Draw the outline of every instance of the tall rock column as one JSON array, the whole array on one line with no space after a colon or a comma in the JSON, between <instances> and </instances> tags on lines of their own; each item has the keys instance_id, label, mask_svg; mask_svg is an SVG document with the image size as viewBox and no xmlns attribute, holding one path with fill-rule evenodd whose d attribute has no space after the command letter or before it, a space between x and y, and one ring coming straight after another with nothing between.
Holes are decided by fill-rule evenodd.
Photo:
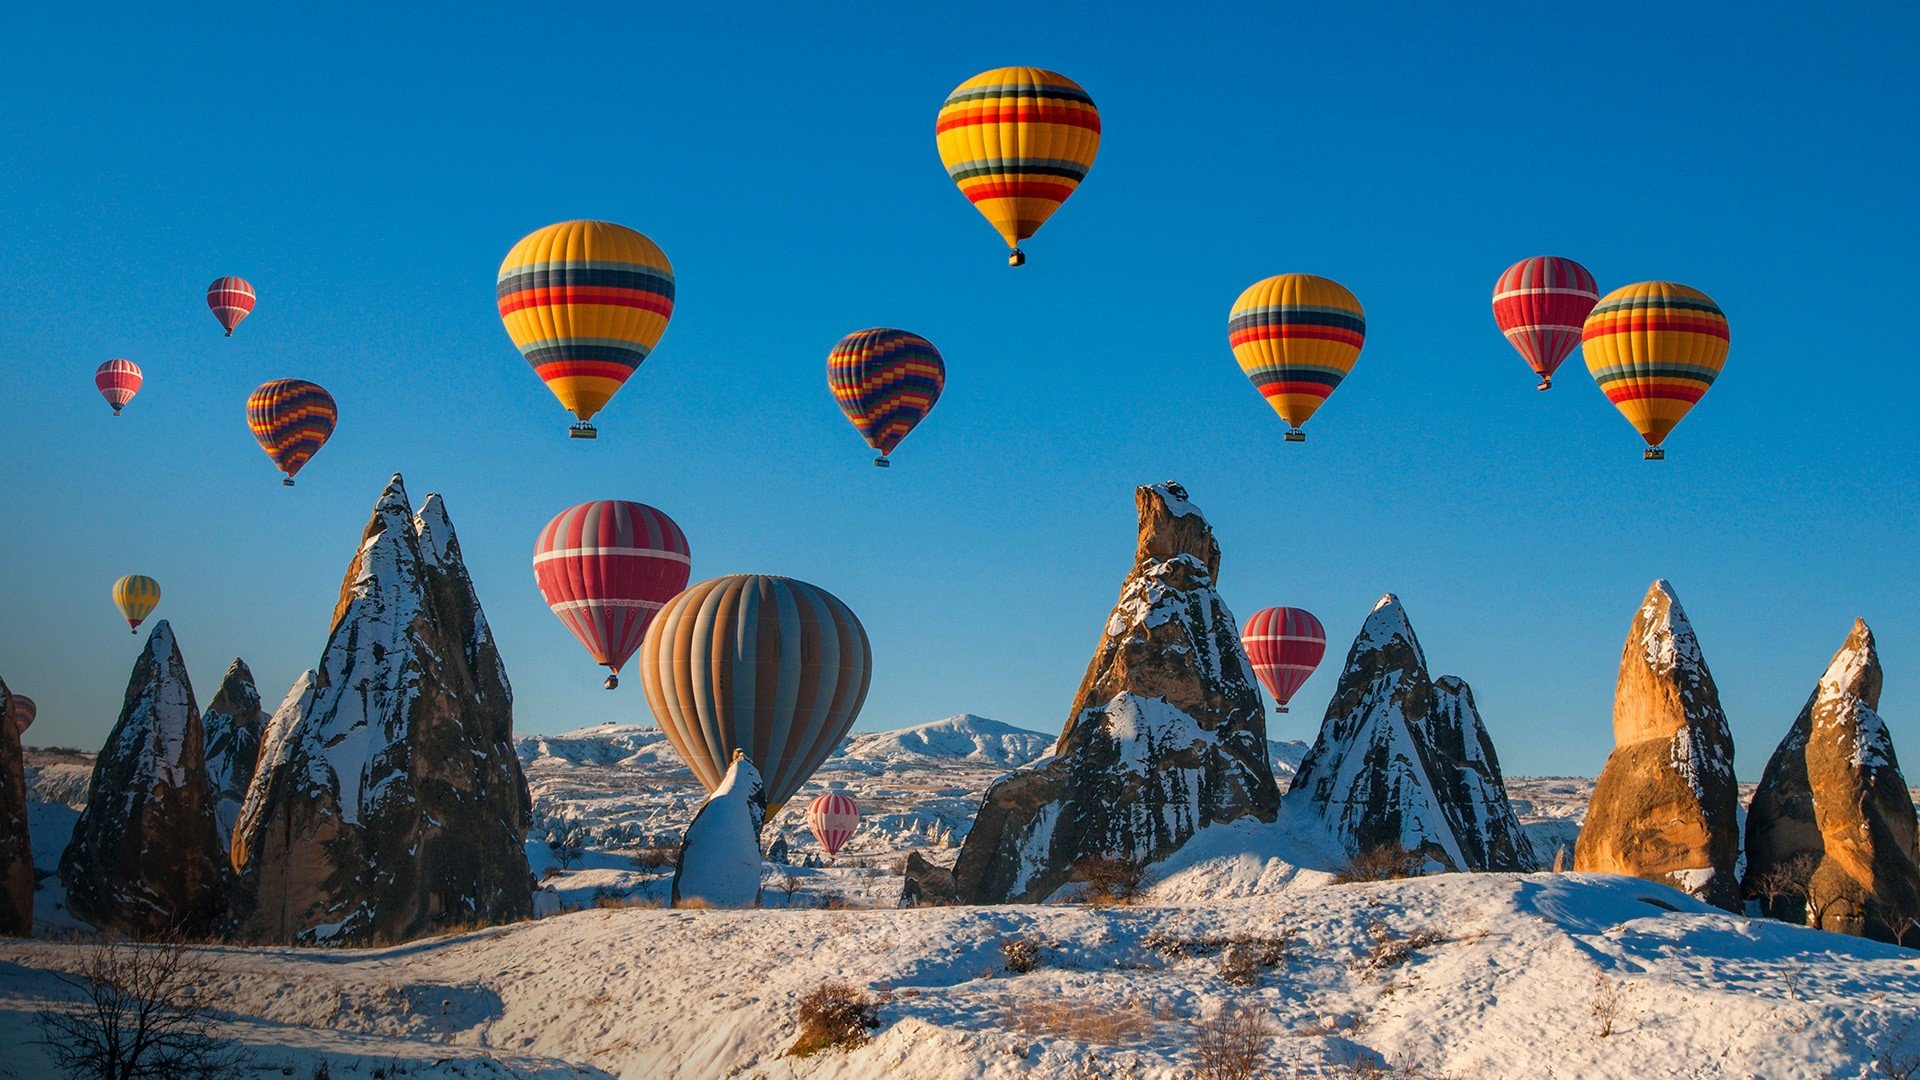
<instances>
[{"instance_id":1,"label":"tall rock column","mask_svg":"<svg viewBox=\"0 0 1920 1080\"><path fill-rule=\"evenodd\" d=\"M1629 629L1621 661L1612 717L1616 744L1597 782L1575 847L1575 870L1626 874L1670 884L1718 906L1738 911L1741 897L1734 872L1739 852L1738 795L1733 769L1733 743L1716 688L1692 628L1669 583L1660 579L1651 586Z\"/></svg>"},{"instance_id":2,"label":"tall rock column","mask_svg":"<svg viewBox=\"0 0 1920 1080\"><path fill-rule=\"evenodd\" d=\"M1747 892L1758 897L1769 915L1831 930L1892 941L1920 939L1920 876L1915 807L1897 761L1889 731L1877 712L1883 676L1873 636L1864 622L1858 621L1770 760L1750 806L1747 821Z\"/></svg>"},{"instance_id":3,"label":"tall rock column","mask_svg":"<svg viewBox=\"0 0 1920 1080\"><path fill-rule=\"evenodd\" d=\"M1238 624L1214 590L1221 555L1208 523L1177 484L1164 483L1136 489L1139 532L1135 558L1052 756L992 784L958 857L951 886L933 890L968 903L1042 900L1068 881L1076 864L1095 855L1147 862L1166 857L1204 827L1249 816L1272 822L1278 810L1278 795L1267 754L1264 709L1238 635Z\"/></svg>"},{"instance_id":4,"label":"tall rock column","mask_svg":"<svg viewBox=\"0 0 1920 1080\"><path fill-rule=\"evenodd\" d=\"M35 882L31 854L30 834L25 791L24 765L20 731L10 722L12 695L4 680L0 680L0 935L25 936L31 933Z\"/></svg>"},{"instance_id":5,"label":"tall rock column","mask_svg":"<svg viewBox=\"0 0 1920 1080\"><path fill-rule=\"evenodd\" d=\"M176 932L195 937L211 930L224 907L227 886L213 796L204 758L204 731L187 672L168 621L156 623L133 670L120 716L94 765L87 801L58 866L70 912L99 928L140 935Z\"/></svg>"},{"instance_id":6,"label":"tall rock column","mask_svg":"<svg viewBox=\"0 0 1920 1080\"><path fill-rule=\"evenodd\" d=\"M260 696L246 663L237 657L227 670L218 689L203 715L208 773L215 797L215 809L223 850L229 842L257 762L263 718Z\"/></svg>"}]
</instances>

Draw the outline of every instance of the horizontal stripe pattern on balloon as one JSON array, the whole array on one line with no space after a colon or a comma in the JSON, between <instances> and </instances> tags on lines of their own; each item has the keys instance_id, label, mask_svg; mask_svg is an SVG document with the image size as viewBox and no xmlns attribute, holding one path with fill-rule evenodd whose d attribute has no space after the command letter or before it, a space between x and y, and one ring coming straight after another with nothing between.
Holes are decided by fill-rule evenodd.
<instances>
[{"instance_id":1,"label":"horizontal stripe pattern on balloon","mask_svg":"<svg viewBox=\"0 0 1920 1080\"><path fill-rule=\"evenodd\" d=\"M1242 630L1241 641L1257 676L1273 696L1279 709L1284 712L1292 697L1322 661L1326 647L1325 631L1318 619L1303 609L1288 607L1271 607L1257 612L1246 621Z\"/></svg>"},{"instance_id":2,"label":"horizontal stripe pattern on balloon","mask_svg":"<svg viewBox=\"0 0 1920 1080\"><path fill-rule=\"evenodd\" d=\"M1574 260L1542 255L1517 262L1500 276L1493 291L1492 306L1498 327L1547 387L1555 371L1580 343L1585 320L1600 297L1593 275Z\"/></svg>"},{"instance_id":3,"label":"horizontal stripe pattern on balloon","mask_svg":"<svg viewBox=\"0 0 1920 1080\"><path fill-rule=\"evenodd\" d=\"M15 737L21 736L31 727L37 716L37 706L32 698L16 693L9 693L5 719L12 728Z\"/></svg>"},{"instance_id":4,"label":"horizontal stripe pattern on balloon","mask_svg":"<svg viewBox=\"0 0 1920 1080\"><path fill-rule=\"evenodd\" d=\"M257 441L290 482L334 432L338 417L337 405L330 394L317 384L297 379L280 379L263 384L252 393L247 404L248 424Z\"/></svg>"},{"instance_id":5,"label":"horizontal stripe pattern on balloon","mask_svg":"<svg viewBox=\"0 0 1920 1080\"><path fill-rule=\"evenodd\" d=\"M243 278L232 276L216 278L209 286L207 292L207 304L229 337L237 326L255 308L256 296L253 286Z\"/></svg>"},{"instance_id":6,"label":"horizontal stripe pattern on balloon","mask_svg":"<svg viewBox=\"0 0 1920 1080\"><path fill-rule=\"evenodd\" d=\"M830 857L835 856L856 831L859 820L858 807L852 798L837 792L829 792L814 799L809 805L806 817L809 829Z\"/></svg>"},{"instance_id":7,"label":"horizontal stripe pattern on balloon","mask_svg":"<svg viewBox=\"0 0 1920 1080\"><path fill-rule=\"evenodd\" d=\"M1363 309L1350 291L1330 279L1308 274L1283 274L1263 280L1244 290L1229 314L1229 343L1244 374L1280 417L1297 430L1350 372L1364 344L1366 324Z\"/></svg>"},{"instance_id":8,"label":"horizontal stripe pattern on balloon","mask_svg":"<svg viewBox=\"0 0 1920 1080\"><path fill-rule=\"evenodd\" d=\"M845 604L825 590L792 578L741 573L694 584L667 603L648 630L638 662L653 716L673 746L710 792L721 782L735 749L743 750L763 776L771 814L800 788L849 731L867 694L871 676L871 649L863 628Z\"/></svg>"},{"instance_id":9,"label":"horizontal stripe pattern on balloon","mask_svg":"<svg viewBox=\"0 0 1920 1080\"><path fill-rule=\"evenodd\" d=\"M675 290L673 271L663 251L643 234L613 222L565 221L533 232L516 244L503 261L497 279L497 305L504 325L515 346L564 406L584 422L605 405L656 346L673 312Z\"/></svg>"},{"instance_id":10,"label":"horizontal stripe pattern on balloon","mask_svg":"<svg viewBox=\"0 0 1920 1080\"><path fill-rule=\"evenodd\" d=\"M1085 177L1097 155L1101 130L1099 112L1081 86L1058 73L1031 67L1008 67L985 72L961 84L946 99L936 121L937 148L952 181L1012 247L1035 233Z\"/></svg>"},{"instance_id":11,"label":"horizontal stripe pattern on balloon","mask_svg":"<svg viewBox=\"0 0 1920 1080\"><path fill-rule=\"evenodd\" d=\"M112 599L131 628L137 630L138 625L157 607L161 597L160 585L153 578L138 574L132 574L121 577L112 586Z\"/></svg>"},{"instance_id":12,"label":"horizontal stripe pattern on balloon","mask_svg":"<svg viewBox=\"0 0 1920 1080\"><path fill-rule=\"evenodd\" d=\"M549 521L535 539L533 566L538 589L554 613L582 643L595 661L616 675L639 647L656 612L685 587L690 575L690 547L680 527L662 511L639 502L602 500L569 507Z\"/></svg>"},{"instance_id":13,"label":"horizontal stripe pattern on balloon","mask_svg":"<svg viewBox=\"0 0 1920 1080\"><path fill-rule=\"evenodd\" d=\"M907 331L877 327L850 334L835 346L828 358L828 385L837 402L868 444L885 458L929 412L944 388L945 368L941 355L928 340Z\"/></svg>"},{"instance_id":14,"label":"horizontal stripe pattern on balloon","mask_svg":"<svg viewBox=\"0 0 1920 1080\"><path fill-rule=\"evenodd\" d=\"M97 368L94 376L97 389L112 408L114 414L118 415L124 406L130 402L143 384L143 374L140 368L130 360L116 357L105 362Z\"/></svg>"},{"instance_id":15,"label":"horizontal stripe pattern on balloon","mask_svg":"<svg viewBox=\"0 0 1920 1080\"><path fill-rule=\"evenodd\" d=\"M1600 300L1584 323L1582 350L1588 369L1602 390L1651 447L1656 447L1707 391L1724 366L1730 345L1730 326L1722 310L1700 290L1670 282L1656 281L1633 284L1614 291Z\"/></svg>"}]
</instances>

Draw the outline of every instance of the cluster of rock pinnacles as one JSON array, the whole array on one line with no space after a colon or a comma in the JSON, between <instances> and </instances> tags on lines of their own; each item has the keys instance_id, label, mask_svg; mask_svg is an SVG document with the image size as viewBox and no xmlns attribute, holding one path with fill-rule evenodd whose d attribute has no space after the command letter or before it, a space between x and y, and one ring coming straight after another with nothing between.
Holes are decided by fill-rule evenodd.
<instances>
[{"instance_id":1,"label":"cluster of rock pinnacles","mask_svg":"<svg viewBox=\"0 0 1920 1080\"><path fill-rule=\"evenodd\" d=\"M97 926L133 933L220 933L243 941L357 943L403 940L450 926L511 921L531 914L531 882L523 846L530 800L511 741L511 690L438 496L413 513L397 475L382 495L343 584L324 656L267 716L246 665L236 659L204 714L199 711L170 625L157 622L142 652L59 870L73 913ZM1319 734L1283 798L1270 768L1264 710L1233 619L1216 592L1221 552L1205 519L1176 483L1138 488L1139 535L1134 561L1052 754L993 783L951 869L910 856L905 891L912 902L1027 903L1059 895L1091 857L1156 862L1209 826L1301 814L1354 855L1390 846L1450 871L1532 871L1541 863L1509 805L1495 752L1465 681L1433 676L1401 602L1389 594L1374 607L1348 653ZM1731 735L1698 642L1670 586L1652 586L1628 631L1614 704L1615 748L1598 778L1572 867L1657 880L1734 911L1746 897L1775 918L1899 941L1920 925L1915 809L1877 709L1882 675L1870 630L1858 622L1768 764L1747 816L1743 880ZM735 762L739 775L690 828L674 892L751 903L758 884L691 861L692 841L751 854L760 819L763 797L749 765ZM28 933L34 896L19 732L0 723L0 933Z\"/></svg>"}]
</instances>

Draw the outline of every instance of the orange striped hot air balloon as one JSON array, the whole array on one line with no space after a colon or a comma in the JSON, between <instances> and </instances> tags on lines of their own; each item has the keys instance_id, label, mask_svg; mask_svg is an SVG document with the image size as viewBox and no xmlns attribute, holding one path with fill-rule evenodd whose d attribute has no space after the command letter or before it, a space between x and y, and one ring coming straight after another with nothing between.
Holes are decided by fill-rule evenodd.
<instances>
[{"instance_id":1,"label":"orange striped hot air balloon","mask_svg":"<svg viewBox=\"0 0 1920 1080\"><path fill-rule=\"evenodd\" d=\"M675 291L673 272L664 252L646 236L625 226L603 221L578 220L558 223L529 234L513 247L501 265L497 283L497 306L509 336L539 377L578 420L569 431L573 438L595 438L598 430L589 422L657 346L672 313Z\"/></svg>"},{"instance_id":2,"label":"orange striped hot air balloon","mask_svg":"<svg viewBox=\"0 0 1920 1080\"><path fill-rule=\"evenodd\" d=\"M1356 297L1341 284L1317 275L1292 273L1274 276L1248 287L1234 303L1229 316L1229 343L1242 370L1275 411L1289 426L1285 441L1304 441L1302 426L1349 373L1363 348L1366 317Z\"/></svg>"},{"instance_id":3,"label":"orange striped hot air balloon","mask_svg":"<svg viewBox=\"0 0 1920 1080\"><path fill-rule=\"evenodd\" d=\"M294 476L325 443L335 429L338 413L334 400L328 392L316 384L299 379L282 379L263 384L252 393L247 404L248 424L257 441L284 474L283 485L294 486Z\"/></svg>"},{"instance_id":4,"label":"orange striped hot air balloon","mask_svg":"<svg viewBox=\"0 0 1920 1080\"><path fill-rule=\"evenodd\" d=\"M17 693L13 693L8 696L7 710L5 719L11 724L15 737L21 736L30 728L37 716L37 705L31 698Z\"/></svg>"},{"instance_id":5,"label":"orange striped hot air balloon","mask_svg":"<svg viewBox=\"0 0 1920 1080\"><path fill-rule=\"evenodd\" d=\"M1589 371L1607 397L1645 439L1647 460L1664 459L1661 443L1713 383L1723 367L1730 347L1730 326L1722 310L1703 292L1672 282L1654 281L1630 285L1613 291L1599 301L1585 321L1582 337L1583 354Z\"/></svg>"},{"instance_id":6,"label":"orange striped hot air balloon","mask_svg":"<svg viewBox=\"0 0 1920 1080\"><path fill-rule=\"evenodd\" d=\"M1018 243L1034 234L1083 181L1097 154L1101 131L1100 116L1089 95L1077 83L1055 72L1033 67L1005 67L985 72L964 82L949 95L939 113L936 128L938 150L951 179L1009 245L1011 266L1025 263Z\"/></svg>"}]
</instances>

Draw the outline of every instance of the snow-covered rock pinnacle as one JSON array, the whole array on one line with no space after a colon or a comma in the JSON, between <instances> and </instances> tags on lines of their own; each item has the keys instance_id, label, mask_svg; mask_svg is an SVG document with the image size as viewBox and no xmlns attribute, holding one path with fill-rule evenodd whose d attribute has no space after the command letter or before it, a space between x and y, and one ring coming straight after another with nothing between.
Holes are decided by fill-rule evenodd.
<instances>
[{"instance_id":1,"label":"snow-covered rock pinnacle","mask_svg":"<svg viewBox=\"0 0 1920 1080\"><path fill-rule=\"evenodd\" d=\"M25 772L20 732L11 724L0 723L0 935L23 936L32 933L34 884ZM5 680L0 678L0 717L6 717L13 698Z\"/></svg>"},{"instance_id":2,"label":"snow-covered rock pinnacle","mask_svg":"<svg viewBox=\"0 0 1920 1080\"><path fill-rule=\"evenodd\" d=\"M512 697L501 662L460 556L458 541L438 496L430 496L416 517L397 474L380 497L344 580L325 651L312 676L303 676L271 721L231 854L240 874L238 933L256 940L335 942L393 941L432 933L437 927L523 918L532 910L524 842L530 803L511 735Z\"/></svg>"},{"instance_id":3,"label":"snow-covered rock pinnacle","mask_svg":"<svg viewBox=\"0 0 1920 1080\"><path fill-rule=\"evenodd\" d=\"M1535 855L1509 804L1495 753L1466 683L1453 675L1431 680L1420 645L1400 600L1389 593L1375 605L1352 645L1316 741L1297 770L1287 796L1287 812L1315 818L1352 855L1386 846L1419 854L1449 870L1532 870L1536 865Z\"/></svg>"},{"instance_id":4,"label":"snow-covered rock pinnacle","mask_svg":"<svg viewBox=\"0 0 1920 1080\"><path fill-rule=\"evenodd\" d=\"M1650 588L1626 636L1614 702L1613 723L1616 745L1596 784L1575 848L1575 870L1627 874L1667 883L1731 911L1740 908L1740 891L1734 873L1739 852L1738 795L1733 769L1733 743L1716 688L1691 625L1669 583L1659 579Z\"/></svg>"},{"instance_id":5,"label":"snow-covered rock pinnacle","mask_svg":"<svg viewBox=\"0 0 1920 1080\"><path fill-rule=\"evenodd\" d=\"M759 772L742 751L736 750L728 771L689 824L678 858L671 893L673 905L696 904L720 908L745 908L758 906L762 860L758 837L765 818L766 804L764 785Z\"/></svg>"},{"instance_id":6,"label":"snow-covered rock pinnacle","mask_svg":"<svg viewBox=\"0 0 1920 1080\"><path fill-rule=\"evenodd\" d=\"M1882 678L1874 637L1865 623L1858 620L1769 762L1748 811L1746 887L1772 916L1836 931L1898 942L1920 918L1920 874L1914 805L1884 721L1877 714Z\"/></svg>"},{"instance_id":7,"label":"snow-covered rock pinnacle","mask_svg":"<svg viewBox=\"0 0 1920 1080\"><path fill-rule=\"evenodd\" d=\"M223 909L226 890L225 864L205 757L205 735L188 674L168 621L156 622L133 669L119 718L95 762L86 803L58 866L70 913L96 926L138 935L177 931L193 936L208 931Z\"/></svg>"},{"instance_id":8,"label":"snow-covered rock pinnacle","mask_svg":"<svg viewBox=\"0 0 1920 1080\"><path fill-rule=\"evenodd\" d=\"M1144 863L1164 859L1206 826L1252 816L1270 822L1278 810L1278 793L1268 759L1264 710L1237 633L1238 624L1214 590L1221 552L1205 519L1178 484L1166 483L1136 489L1139 532L1135 558L1052 755L1000 780L989 789L957 860L952 882L928 880L920 895L978 903L1041 900L1068 882L1078 864L1097 855Z\"/></svg>"},{"instance_id":9,"label":"snow-covered rock pinnacle","mask_svg":"<svg viewBox=\"0 0 1920 1080\"><path fill-rule=\"evenodd\" d=\"M245 661L236 658L227 670L216 693L203 714L207 767L215 799L215 809L223 850L229 842L254 772L261 744L263 713L261 699Z\"/></svg>"}]
</instances>

